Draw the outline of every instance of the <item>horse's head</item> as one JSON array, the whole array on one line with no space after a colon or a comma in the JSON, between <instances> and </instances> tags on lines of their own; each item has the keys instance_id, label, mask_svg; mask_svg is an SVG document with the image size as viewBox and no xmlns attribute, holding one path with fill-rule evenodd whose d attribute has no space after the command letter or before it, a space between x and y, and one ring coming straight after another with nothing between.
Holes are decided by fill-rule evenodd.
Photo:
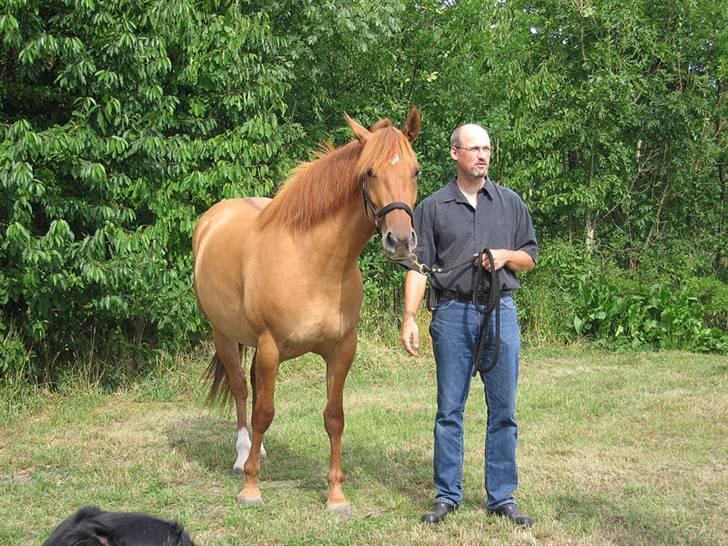
<instances>
[{"instance_id":1,"label":"horse's head","mask_svg":"<svg viewBox=\"0 0 728 546\"><path fill-rule=\"evenodd\" d=\"M417 195L417 178L420 172L418 162L410 144L420 132L420 114L417 108L413 106L401 131L395 128L388 119L380 120L368 130L346 115L345 116L355 136L363 146L357 165L357 171L360 181L366 213L380 232L384 252L390 259L399 260L409 257L416 248L417 240L413 225L412 209Z\"/></svg>"}]
</instances>

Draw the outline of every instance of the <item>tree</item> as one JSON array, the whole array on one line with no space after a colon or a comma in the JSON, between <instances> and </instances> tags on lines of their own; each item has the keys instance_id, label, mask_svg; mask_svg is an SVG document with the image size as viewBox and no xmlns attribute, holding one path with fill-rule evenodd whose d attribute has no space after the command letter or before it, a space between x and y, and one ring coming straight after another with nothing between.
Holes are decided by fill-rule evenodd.
<instances>
[{"instance_id":1,"label":"tree","mask_svg":"<svg viewBox=\"0 0 728 546\"><path fill-rule=\"evenodd\" d=\"M0 131L4 136L0 151L0 263L0 295L3 347L43 356L42 361L51 363L56 355L82 354L91 343L103 344L118 335L135 336L138 341L154 339L180 340L200 325L191 288L190 235L198 214L222 197L271 193L289 166L285 148L297 135L295 127L281 126L292 67L280 53L288 44L272 33L266 14L221 2L39 1L6 2L0 18L2 37L0 52Z\"/></svg>"}]
</instances>

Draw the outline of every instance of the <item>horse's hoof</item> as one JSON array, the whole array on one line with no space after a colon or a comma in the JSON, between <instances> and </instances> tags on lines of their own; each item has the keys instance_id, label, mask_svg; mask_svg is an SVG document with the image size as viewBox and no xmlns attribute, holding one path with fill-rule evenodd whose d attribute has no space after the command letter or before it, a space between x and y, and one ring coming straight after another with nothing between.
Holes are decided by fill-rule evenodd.
<instances>
[{"instance_id":1,"label":"horse's hoof","mask_svg":"<svg viewBox=\"0 0 728 546\"><path fill-rule=\"evenodd\" d=\"M345 519L350 517L352 513L352 509L350 503L341 503L333 504L327 503L327 510L334 512L338 516Z\"/></svg>"},{"instance_id":2,"label":"horse's hoof","mask_svg":"<svg viewBox=\"0 0 728 546\"><path fill-rule=\"evenodd\" d=\"M246 496L238 495L237 499L239 504L248 506L259 505L263 504L263 500L261 496L248 497Z\"/></svg>"},{"instance_id":3,"label":"horse's hoof","mask_svg":"<svg viewBox=\"0 0 728 546\"><path fill-rule=\"evenodd\" d=\"M233 466L232 473L235 475L241 475L245 472L244 471L243 467L239 467L235 466L234 468Z\"/></svg>"}]
</instances>

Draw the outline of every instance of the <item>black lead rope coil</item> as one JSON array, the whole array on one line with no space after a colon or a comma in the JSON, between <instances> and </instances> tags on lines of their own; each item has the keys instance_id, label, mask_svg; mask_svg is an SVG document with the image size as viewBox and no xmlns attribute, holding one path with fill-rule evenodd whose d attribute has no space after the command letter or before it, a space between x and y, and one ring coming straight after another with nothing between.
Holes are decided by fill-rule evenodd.
<instances>
[{"instance_id":1,"label":"black lead rope coil","mask_svg":"<svg viewBox=\"0 0 728 546\"><path fill-rule=\"evenodd\" d=\"M474 263L476 270L472 300L478 312L485 316L479 330L472 365L472 377L476 376L478 372L487 373L493 369L498 361L500 349L500 292L501 288L500 277L500 272L495 269L494 259L491 251L486 248L476 255ZM495 353L492 361L489 365L482 367L478 366L482 357L491 315L495 310ZM410 258L422 275L431 276L450 271L469 263L472 263L470 259L447 268L437 268L419 262L416 255L412 254ZM484 254L487 258L491 267L489 273L483 268L482 261ZM488 293L488 300L486 304L481 304L478 295ZM486 272L490 274L489 285L486 279ZM432 305L429 310L434 311L436 306Z\"/></svg>"},{"instance_id":2,"label":"black lead rope coil","mask_svg":"<svg viewBox=\"0 0 728 546\"><path fill-rule=\"evenodd\" d=\"M472 368L472 377L476 376L478 372L487 373L493 369L497 363L499 357L500 341L500 273L495 268L492 252L486 248L477 256L476 274L473 293L473 302L478 312L484 315L479 331L476 343L476 349L473 357ZM480 365L487 335L491 316L495 310L495 353L491 363L482 367ZM482 255L487 255L490 267L490 287L487 286L486 277L486 271L482 265ZM480 303L478 295L487 292L489 293L487 304Z\"/></svg>"}]
</instances>

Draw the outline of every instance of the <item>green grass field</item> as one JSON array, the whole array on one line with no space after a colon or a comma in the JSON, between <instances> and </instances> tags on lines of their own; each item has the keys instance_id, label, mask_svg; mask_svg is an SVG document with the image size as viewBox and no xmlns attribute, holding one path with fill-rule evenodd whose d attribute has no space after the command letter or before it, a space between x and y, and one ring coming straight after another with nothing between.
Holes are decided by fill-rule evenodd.
<instances>
[{"instance_id":1,"label":"green grass field","mask_svg":"<svg viewBox=\"0 0 728 546\"><path fill-rule=\"evenodd\" d=\"M410 359L395 345L363 341L347 385L345 404L347 418L344 438L345 490L354 508L350 519L340 519L325 509L328 442L321 415L324 405L324 365L318 358L308 357L283 365L276 397L278 412L265 440L269 456L260 471L264 505L246 508L235 503L242 479L233 475L235 431L233 413L204 406L206 390L197 382L212 348L156 366L155 371L109 393L78 379L55 393L29 393L20 406L5 391L0 428L0 545L39 545L61 519L84 505L93 504L109 510L142 511L181 522L199 545L279 544L726 544L728 535L728 358L684 353L646 353L611 355L587 350L527 349L523 356L519 402L521 484L517 494L520 506L538 520L533 530L518 529L484 514L482 478L485 404L479 382L473 384L466 414L465 501L459 512L434 529L419 523L419 516L432 502L431 463L435 386L433 358Z\"/></svg>"}]
</instances>

